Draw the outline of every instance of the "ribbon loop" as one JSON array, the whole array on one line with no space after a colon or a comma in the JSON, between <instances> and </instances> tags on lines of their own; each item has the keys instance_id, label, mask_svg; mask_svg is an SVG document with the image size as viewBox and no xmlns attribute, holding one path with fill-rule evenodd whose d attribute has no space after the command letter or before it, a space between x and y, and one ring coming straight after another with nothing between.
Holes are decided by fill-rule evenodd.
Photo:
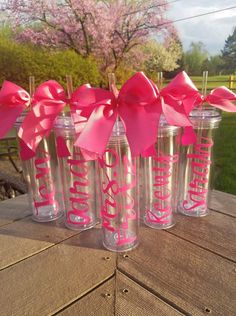
<instances>
[{"instance_id":1,"label":"ribbon loop","mask_svg":"<svg viewBox=\"0 0 236 316\"><path fill-rule=\"evenodd\" d=\"M193 108L195 103L196 98L198 97L199 93L197 89L189 77L186 72L182 71L164 88L162 89L161 93L160 93L164 100L162 107L163 112L168 123L171 125L182 126L180 127L192 126L192 124L188 117L188 115Z\"/></svg>"},{"instance_id":2,"label":"ribbon loop","mask_svg":"<svg viewBox=\"0 0 236 316\"><path fill-rule=\"evenodd\" d=\"M25 144L31 151L35 152L40 142L43 138L48 136L52 129L55 120L66 104L67 100L63 89L60 84L55 81L51 80L42 84L37 88L35 93L33 97L32 105L32 109L26 117L21 127L20 127L18 135ZM27 154L26 156L22 151L21 155L23 159L27 159Z\"/></svg>"},{"instance_id":3,"label":"ribbon loop","mask_svg":"<svg viewBox=\"0 0 236 316\"><path fill-rule=\"evenodd\" d=\"M120 91L118 98L118 112L125 126L126 134L130 147L132 156L137 156L144 152L154 144L156 140L159 120L161 113L161 108L157 100L159 97L154 84L147 78L143 72L138 72L129 79L123 86Z\"/></svg>"},{"instance_id":4,"label":"ribbon loop","mask_svg":"<svg viewBox=\"0 0 236 316\"><path fill-rule=\"evenodd\" d=\"M6 134L13 126L18 117L22 114L23 110L30 104L30 96L25 90L13 83L8 81L4 81L2 87L0 91L0 138L4 137Z\"/></svg>"},{"instance_id":5,"label":"ribbon loop","mask_svg":"<svg viewBox=\"0 0 236 316\"><path fill-rule=\"evenodd\" d=\"M227 112L236 112L236 105L232 102L236 101L236 94L227 88L223 86L212 90L205 98L204 101L209 103L212 106Z\"/></svg>"}]
</instances>

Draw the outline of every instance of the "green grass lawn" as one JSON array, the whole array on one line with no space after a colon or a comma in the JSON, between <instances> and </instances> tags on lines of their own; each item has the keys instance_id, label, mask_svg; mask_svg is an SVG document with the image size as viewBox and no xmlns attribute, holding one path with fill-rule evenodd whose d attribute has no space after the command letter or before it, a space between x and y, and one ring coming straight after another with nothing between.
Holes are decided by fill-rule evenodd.
<instances>
[{"instance_id":1,"label":"green grass lawn","mask_svg":"<svg viewBox=\"0 0 236 316\"><path fill-rule=\"evenodd\" d=\"M217 131L215 141L214 150L215 174L214 187L215 189L234 194L236 195L236 114L224 113L222 121L218 130Z\"/></svg>"}]
</instances>

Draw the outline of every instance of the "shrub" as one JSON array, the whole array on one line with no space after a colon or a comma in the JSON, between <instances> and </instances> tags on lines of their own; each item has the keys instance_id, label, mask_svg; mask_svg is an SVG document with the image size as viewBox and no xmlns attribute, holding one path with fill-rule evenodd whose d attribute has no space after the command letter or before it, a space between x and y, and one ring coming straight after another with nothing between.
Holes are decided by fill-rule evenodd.
<instances>
[{"instance_id":1,"label":"shrub","mask_svg":"<svg viewBox=\"0 0 236 316\"><path fill-rule=\"evenodd\" d=\"M71 50L68 50L57 52L42 50L32 46L19 44L11 39L9 32L3 31L0 34L0 85L5 80L11 81L27 89L28 87L29 76L34 75L37 84L47 80L52 79L56 80L65 86L65 75L72 75L74 84L75 87L88 82L92 85L97 86L101 84L102 80L97 63L92 57L86 58L79 55L75 52Z\"/></svg>"}]
</instances>

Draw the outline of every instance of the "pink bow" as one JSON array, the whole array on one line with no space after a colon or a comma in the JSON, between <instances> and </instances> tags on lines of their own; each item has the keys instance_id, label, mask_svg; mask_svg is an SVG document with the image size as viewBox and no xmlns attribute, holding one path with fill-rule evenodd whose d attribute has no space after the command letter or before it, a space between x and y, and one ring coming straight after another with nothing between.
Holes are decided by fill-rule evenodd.
<instances>
[{"instance_id":1,"label":"pink bow","mask_svg":"<svg viewBox=\"0 0 236 316\"><path fill-rule=\"evenodd\" d=\"M55 120L58 115L62 110L66 104L67 100L63 88L55 81L51 80L42 84L37 88L32 101L32 109L27 116L19 130L18 135L23 142L27 146L22 146L21 151L21 155L22 159L27 159L31 158L28 151L35 152L38 145L43 138L48 136L53 128L53 124Z\"/></svg>"},{"instance_id":2,"label":"pink bow","mask_svg":"<svg viewBox=\"0 0 236 316\"><path fill-rule=\"evenodd\" d=\"M188 117L191 110L194 106L199 96L198 90L189 77L185 71L182 71L164 88L159 92L160 100L162 111L168 124L181 127L184 127L184 133L182 136L182 144L187 144L196 142L196 136L192 127L192 124ZM151 154L153 151L151 149Z\"/></svg>"},{"instance_id":3,"label":"pink bow","mask_svg":"<svg viewBox=\"0 0 236 316\"><path fill-rule=\"evenodd\" d=\"M84 126L83 122L84 123L88 121L87 120L91 114L92 109L89 108L87 103L86 106L86 110L81 104L81 110L78 106L80 98L81 96L83 100L87 98L82 95L91 87L89 84L85 84L80 87L76 89L73 93L71 97L70 104L70 111L72 120L75 127L75 130L76 134L80 134Z\"/></svg>"},{"instance_id":4,"label":"pink bow","mask_svg":"<svg viewBox=\"0 0 236 316\"><path fill-rule=\"evenodd\" d=\"M112 92L102 89L82 86L77 91L77 96L78 100L76 106L81 110L80 114L89 120L75 143L75 145L80 147L87 152L94 153L101 156L105 150L113 129L115 123L119 115L126 129L126 133L131 149L133 156L137 155L155 142L157 123L160 114L157 110L150 106L156 99L156 93L151 82L147 79L143 73L137 73L123 85L117 99ZM149 109L144 109L149 106Z\"/></svg>"},{"instance_id":5,"label":"pink bow","mask_svg":"<svg viewBox=\"0 0 236 316\"><path fill-rule=\"evenodd\" d=\"M7 81L4 81L2 87L0 91L0 138L2 138L13 126L16 120L21 114L26 107L30 104L30 96L25 90L11 82Z\"/></svg>"},{"instance_id":6,"label":"pink bow","mask_svg":"<svg viewBox=\"0 0 236 316\"><path fill-rule=\"evenodd\" d=\"M188 102L192 104L187 98L192 100L191 96L196 94L196 88L191 86L188 81L184 72L178 76L165 88L159 93L155 85L142 72L138 72L125 83L121 89L117 98L113 93L109 91L97 88L92 88L89 86L82 86L77 91L77 100L75 103L76 107L81 110L80 114L88 119L88 122L76 141L75 145L87 151L102 155L106 147L112 132L113 127L119 115L126 129L126 134L131 150L133 156L136 156L150 148L156 141L159 118L163 111L168 123L180 126L192 126L184 110L183 102Z\"/></svg>"},{"instance_id":7,"label":"pink bow","mask_svg":"<svg viewBox=\"0 0 236 316\"><path fill-rule=\"evenodd\" d=\"M167 122L171 125L175 125L184 127L185 126L192 126L191 122L183 121L183 116L186 120L186 116L188 117L189 112L194 108L196 101L199 97L199 92L194 84L185 71L181 71L165 88L162 89L160 94L162 95L165 101L165 105L163 108L163 112L165 115ZM176 118L175 113L170 113L167 111L171 108L175 110L181 114L181 116Z\"/></svg>"},{"instance_id":8,"label":"pink bow","mask_svg":"<svg viewBox=\"0 0 236 316\"><path fill-rule=\"evenodd\" d=\"M209 94L205 97L198 92L197 96L192 104L185 104L185 110L188 115L195 107L201 107L205 102L214 107L222 110L228 112L236 112L236 107L232 102L232 101L236 101L236 94L227 88L223 86L212 90ZM194 131L192 127L186 127L184 133L182 140L183 145L188 145L194 143L196 140L196 136Z\"/></svg>"},{"instance_id":9,"label":"pink bow","mask_svg":"<svg viewBox=\"0 0 236 316\"><path fill-rule=\"evenodd\" d=\"M202 103L207 102L212 106L224 111L229 112L236 112L236 105L232 103L232 101L236 101L236 94L227 88L223 86L212 90L205 98L202 95Z\"/></svg>"}]
</instances>

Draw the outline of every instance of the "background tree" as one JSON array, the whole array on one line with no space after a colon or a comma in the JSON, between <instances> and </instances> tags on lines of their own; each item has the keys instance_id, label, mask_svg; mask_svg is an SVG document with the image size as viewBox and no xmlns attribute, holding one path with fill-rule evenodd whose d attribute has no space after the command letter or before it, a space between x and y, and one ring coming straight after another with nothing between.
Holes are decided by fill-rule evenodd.
<instances>
[{"instance_id":1,"label":"background tree","mask_svg":"<svg viewBox=\"0 0 236 316\"><path fill-rule=\"evenodd\" d=\"M116 0L111 1L105 0L101 1L93 0L57 0L53 1L43 0L7 0L4 9L8 12L15 27L21 27L18 37L19 40L50 48L70 48L83 57L87 57L93 55L100 59L104 70L110 68L114 70L122 63L124 59L130 56L133 49L147 41L153 35L161 35L167 38L173 35L174 29L173 25L166 20L165 16L168 6L166 0L128 0L124 1Z\"/></svg>"},{"instance_id":2,"label":"background tree","mask_svg":"<svg viewBox=\"0 0 236 316\"><path fill-rule=\"evenodd\" d=\"M211 56L203 62L202 70L208 70L209 74L210 75L214 76L216 75L220 75L222 73L224 66L224 62L221 56L219 55L213 55L215 56Z\"/></svg>"},{"instance_id":3,"label":"background tree","mask_svg":"<svg viewBox=\"0 0 236 316\"><path fill-rule=\"evenodd\" d=\"M224 69L225 73L227 73L231 74L236 72L236 26L233 31L232 35L229 35L225 42L224 49L223 47L222 54L222 58L224 62Z\"/></svg>"},{"instance_id":4,"label":"background tree","mask_svg":"<svg viewBox=\"0 0 236 316\"><path fill-rule=\"evenodd\" d=\"M184 62L186 71L191 75L200 75L202 74L203 66L204 62L208 59L208 53L206 49L205 50L205 45L201 42L192 42L190 46L190 48L184 55Z\"/></svg>"},{"instance_id":5,"label":"background tree","mask_svg":"<svg viewBox=\"0 0 236 316\"><path fill-rule=\"evenodd\" d=\"M155 80L158 71L169 72L179 68L178 60L180 60L182 55L182 49L181 45L179 41L173 37L163 45L154 40L150 40L145 46L143 50L145 55L144 69L151 78Z\"/></svg>"}]
</instances>

